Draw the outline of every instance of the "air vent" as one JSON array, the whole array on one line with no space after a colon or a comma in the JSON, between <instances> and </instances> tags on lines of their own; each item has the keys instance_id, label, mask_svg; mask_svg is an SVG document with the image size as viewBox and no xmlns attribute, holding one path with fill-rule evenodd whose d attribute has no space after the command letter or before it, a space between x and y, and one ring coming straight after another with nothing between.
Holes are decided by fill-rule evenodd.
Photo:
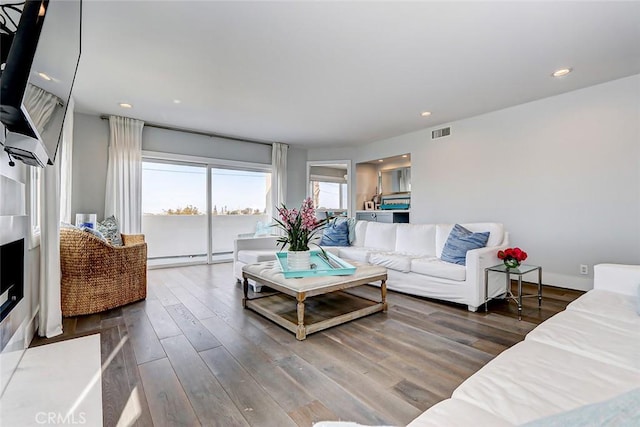
<instances>
[{"instance_id":1,"label":"air vent","mask_svg":"<svg viewBox=\"0 0 640 427\"><path fill-rule=\"evenodd\" d=\"M438 129L432 131L432 139L435 139L443 137L448 136L451 134L451 130L450 126L445 128Z\"/></svg>"}]
</instances>

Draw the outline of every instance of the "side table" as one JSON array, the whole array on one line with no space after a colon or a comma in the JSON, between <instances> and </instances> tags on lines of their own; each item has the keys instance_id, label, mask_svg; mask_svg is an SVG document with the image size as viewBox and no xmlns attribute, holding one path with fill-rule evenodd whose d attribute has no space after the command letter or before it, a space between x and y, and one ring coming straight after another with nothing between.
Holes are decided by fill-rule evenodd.
<instances>
[{"instance_id":1,"label":"side table","mask_svg":"<svg viewBox=\"0 0 640 427\"><path fill-rule=\"evenodd\" d=\"M502 273L506 275L506 298L510 298L516 302L518 307L518 320L521 320L522 306L522 297L535 297L537 294L525 295L522 294L522 276L528 273L538 271L538 291L537 289L538 305L540 309L542 301L542 266L526 265L523 264L516 268L507 268L504 264L500 264L491 267L485 268L485 312L488 312L488 302L490 298L488 296L488 276L490 272ZM518 275L518 294L514 295L511 291L511 275Z\"/></svg>"}]
</instances>

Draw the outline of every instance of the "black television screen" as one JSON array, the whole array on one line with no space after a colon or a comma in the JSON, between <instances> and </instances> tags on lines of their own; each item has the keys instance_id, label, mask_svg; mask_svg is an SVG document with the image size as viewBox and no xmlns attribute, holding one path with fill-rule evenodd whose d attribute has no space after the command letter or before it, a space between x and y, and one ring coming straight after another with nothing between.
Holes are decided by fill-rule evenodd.
<instances>
[{"instance_id":1,"label":"black television screen","mask_svg":"<svg viewBox=\"0 0 640 427\"><path fill-rule=\"evenodd\" d=\"M0 0L0 23L2 35L2 52L3 68L0 76L1 86L2 121L8 131L37 138L37 131L33 131L28 119L24 116L25 110L22 105L27 82L57 96L61 102L65 114L71 94L81 51L81 30L82 4L81 0L29 0L25 2L8 2ZM49 164L53 164L62 134L63 120L51 120L47 129L47 137L43 141ZM20 19L22 12L31 18L23 25Z\"/></svg>"}]
</instances>

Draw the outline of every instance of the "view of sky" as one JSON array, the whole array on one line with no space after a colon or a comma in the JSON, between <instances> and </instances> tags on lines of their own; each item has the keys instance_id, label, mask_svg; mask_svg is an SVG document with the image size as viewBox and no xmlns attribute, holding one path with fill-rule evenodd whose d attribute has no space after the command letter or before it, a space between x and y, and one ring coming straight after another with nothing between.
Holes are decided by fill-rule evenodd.
<instances>
[{"instance_id":1,"label":"view of sky","mask_svg":"<svg viewBox=\"0 0 640 427\"><path fill-rule=\"evenodd\" d=\"M142 168L142 206L144 214L161 214L170 209L184 208L188 205L196 206L201 213L206 213L206 167L160 163L144 161ZM270 174L260 172L242 171L226 169L212 169L212 205L216 206L219 213L225 206L228 211L247 208L258 209L262 211L266 208L266 196Z\"/></svg>"}]
</instances>

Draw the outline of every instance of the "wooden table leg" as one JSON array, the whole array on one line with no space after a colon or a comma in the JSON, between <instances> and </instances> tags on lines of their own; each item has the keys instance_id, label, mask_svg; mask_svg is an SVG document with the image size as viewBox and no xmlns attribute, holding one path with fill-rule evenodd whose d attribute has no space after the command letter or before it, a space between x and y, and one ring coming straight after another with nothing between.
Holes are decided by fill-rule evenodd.
<instances>
[{"instance_id":1,"label":"wooden table leg","mask_svg":"<svg viewBox=\"0 0 640 427\"><path fill-rule=\"evenodd\" d=\"M242 304L243 308L246 308L246 304L248 297L248 289L249 285L248 280L245 276L244 278L243 283L243 295Z\"/></svg>"},{"instance_id":2,"label":"wooden table leg","mask_svg":"<svg viewBox=\"0 0 640 427\"><path fill-rule=\"evenodd\" d=\"M297 298L297 316L298 322L296 334L296 340L302 340L306 339L306 329L304 323L304 313L305 309L304 307L304 303L306 296L304 292L298 293Z\"/></svg>"},{"instance_id":3,"label":"wooden table leg","mask_svg":"<svg viewBox=\"0 0 640 427\"><path fill-rule=\"evenodd\" d=\"M383 312L387 312L387 307L386 296L387 292L386 285L386 280L382 280L381 285L381 302L383 305Z\"/></svg>"}]
</instances>

